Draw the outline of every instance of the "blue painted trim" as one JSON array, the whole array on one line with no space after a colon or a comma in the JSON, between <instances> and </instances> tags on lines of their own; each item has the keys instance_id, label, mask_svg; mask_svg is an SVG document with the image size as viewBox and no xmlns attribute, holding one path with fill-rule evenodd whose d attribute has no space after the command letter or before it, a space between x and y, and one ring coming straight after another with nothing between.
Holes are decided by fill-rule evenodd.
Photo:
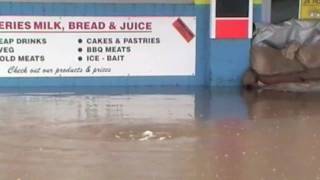
<instances>
[{"instance_id":1,"label":"blue painted trim","mask_svg":"<svg viewBox=\"0 0 320 180\"><path fill-rule=\"evenodd\" d=\"M261 22L262 18L262 6L260 5L255 5L253 11L254 16L253 17L254 22Z\"/></svg>"},{"instance_id":2,"label":"blue painted trim","mask_svg":"<svg viewBox=\"0 0 320 180\"><path fill-rule=\"evenodd\" d=\"M250 56L249 51L251 44L251 40L215 40L211 42L210 53L211 51L210 60L211 80L211 86L240 86L242 81L241 81L244 74L247 69L248 69L249 65Z\"/></svg>"}]
</instances>

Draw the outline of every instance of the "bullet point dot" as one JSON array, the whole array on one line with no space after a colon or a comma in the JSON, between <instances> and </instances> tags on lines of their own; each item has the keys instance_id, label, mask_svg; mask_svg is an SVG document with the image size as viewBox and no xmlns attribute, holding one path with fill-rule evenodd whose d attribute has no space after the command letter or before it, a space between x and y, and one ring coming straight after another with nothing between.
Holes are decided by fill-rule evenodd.
<instances>
[{"instance_id":1,"label":"bullet point dot","mask_svg":"<svg viewBox=\"0 0 320 180\"><path fill-rule=\"evenodd\" d=\"M78 60L81 61L82 61L82 57L78 57Z\"/></svg>"},{"instance_id":2,"label":"bullet point dot","mask_svg":"<svg viewBox=\"0 0 320 180\"><path fill-rule=\"evenodd\" d=\"M82 39L78 39L78 43L82 43L83 42Z\"/></svg>"},{"instance_id":3,"label":"bullet point dot","mask_svg":"<svg viewBox=\"0 0 320 180\"><path fill-rule=\"evenodd\" d=\"M78 51L81 52L82 52L82 48L78 48Z\"/></svg>"}]
</instances>

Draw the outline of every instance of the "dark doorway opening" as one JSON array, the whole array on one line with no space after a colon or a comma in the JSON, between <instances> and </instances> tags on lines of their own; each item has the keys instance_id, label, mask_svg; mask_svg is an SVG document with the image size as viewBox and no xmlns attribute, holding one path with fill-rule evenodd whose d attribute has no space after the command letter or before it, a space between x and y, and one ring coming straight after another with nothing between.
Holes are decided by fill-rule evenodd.
<instances>
[{"instance_id":1,"label":"dark doorway opening","mask_svg":"<svg viewBox=\"0 0 320 180\"><path fill-rule=\"evenodd\" d=\"M271 17L271 22L274 23L280 23L280 22L294 18L298 18L299 10L299 0L272 0Z\"/></svg>"}]
</instances>

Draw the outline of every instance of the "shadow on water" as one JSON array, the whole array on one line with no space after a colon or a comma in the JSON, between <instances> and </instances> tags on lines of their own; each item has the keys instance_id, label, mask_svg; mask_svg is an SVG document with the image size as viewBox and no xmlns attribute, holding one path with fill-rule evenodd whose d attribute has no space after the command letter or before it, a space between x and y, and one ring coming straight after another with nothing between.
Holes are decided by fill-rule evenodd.
<instances>
[{"instance_id":1,"label":"shadow on water","mask_svg":"<svg viewBox=\"0 0 320 180\"><path fill-rule=\"evenodd\" d=\"M33 180L52 179L84 180L89 179L164 179L204 180L221 179L233 180L280 179L320 179L320 128L319 116L320 94L310 94L274 92L249 92L237 89L223 88L212 89L197 87L178 88L174 87L148 87L144 88L98 88L88 89L84 88L46 89L0 89L0 179L29 179Z\"/></svg>"}]
</instances>

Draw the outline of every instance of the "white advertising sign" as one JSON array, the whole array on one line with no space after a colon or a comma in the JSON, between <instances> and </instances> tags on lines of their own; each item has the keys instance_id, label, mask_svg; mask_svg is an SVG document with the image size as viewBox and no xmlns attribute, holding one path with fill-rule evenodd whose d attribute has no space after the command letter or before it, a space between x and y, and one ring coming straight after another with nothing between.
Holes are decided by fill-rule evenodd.
<instances>
[{"instance_id":1,"label":"white advertising sign","mask_svg":"<svg viewBox=\"0 0 320 180\"><path fill-rule=\"evenodd\" d=\"M196 50L196 17L56 17L34 16L1 16L0 23L0 77L76 77L119 76L191 76L195 75Z\"/></svg>"}]
</instances>

